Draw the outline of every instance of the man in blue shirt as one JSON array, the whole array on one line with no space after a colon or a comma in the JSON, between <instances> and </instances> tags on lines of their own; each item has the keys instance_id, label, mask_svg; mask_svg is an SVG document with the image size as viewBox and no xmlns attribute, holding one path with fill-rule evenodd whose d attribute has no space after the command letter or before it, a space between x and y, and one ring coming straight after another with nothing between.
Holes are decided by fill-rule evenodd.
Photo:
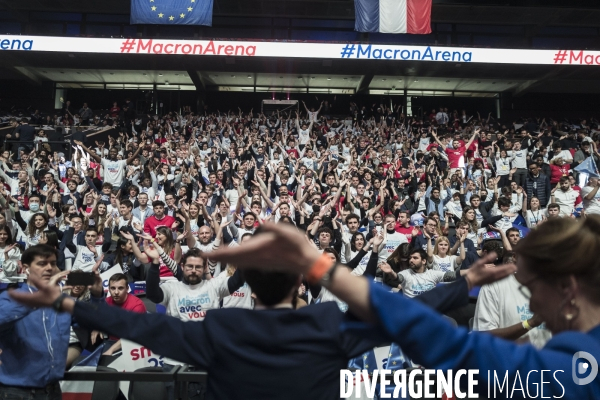
<instances>
[{"instance_id":1,"label":"man in blue shirt","mask_svg":"<svg viewBox=\"0 0 600 400\"><path fill-rule=\"evenodd\" d=\"M71 316L48 308L30 308L14 301L7 291L0 294L0 347L3 351L0 369L0 398L19 398L53 400L61 400L59 381L65 371L71 321ZM52 276L57 267L57 258L55 249L45 245L37 245L29 248L22 255L21 262L25 272L29 277L27 283L15 291L36 293L37 289L32 283L31 279L54 285L65 273Z\"/></svg>"}]
</instances>

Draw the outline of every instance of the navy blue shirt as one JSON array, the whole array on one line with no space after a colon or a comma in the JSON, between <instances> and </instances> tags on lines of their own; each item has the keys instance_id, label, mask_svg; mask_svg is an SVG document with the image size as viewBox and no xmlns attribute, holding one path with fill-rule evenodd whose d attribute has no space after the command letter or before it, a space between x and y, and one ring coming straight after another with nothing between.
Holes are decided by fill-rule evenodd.
<instances>
[{"instance_id":1,"label":"navy blue shirt","mask_svg":"<svg viewBox=\"0 0 600 400\"><path fill-rule=\"evenodd\" d=\"M348 332L341 332L341 327L347 319L339 309L336 302L325 302L295 310L282 308L265 310L221 309L208 312L204 321L184 322L176 318L164 315L132 313L102 304L88 304L77 302L73 315L80 325L134 341L161 355L200 367L209 373L207 399L238 399L283 398L287 400L326 399L339 398L339 370L346 368L349 360L378 345L389 342L380 335L371 335L364 339ZM468 285L463 277L454 283L437 288L415 298L439 311L464 305L468 302Z\"/></svg>"},{"instance_id":2,"label":"navy blue shirt","mask_svg":"<svg viewBox=\"0 0 600 400\"><path fill-rule=\"evenodd\" d=\"M465 239L464 244L465 249L467 253L476 251L476 249L472 240L470 239ZM453 237L449 237L450 247L451 249L455 244L458 238L455 236L451 236ZM460 255L460 244L459 246L456 255Z\"/></svg>"}]
</instances>

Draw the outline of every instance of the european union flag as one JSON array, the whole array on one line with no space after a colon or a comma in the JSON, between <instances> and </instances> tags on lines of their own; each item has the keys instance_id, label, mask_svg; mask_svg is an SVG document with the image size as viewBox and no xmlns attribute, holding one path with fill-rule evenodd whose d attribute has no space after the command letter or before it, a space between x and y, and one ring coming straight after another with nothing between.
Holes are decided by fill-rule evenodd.
<instances>
[{"instance_id":1,"label":"european union flag","mask_svg":"<svg viewBox=\"0 0 600 400\"><path fill-rule=\"evenodd\" d=\"M591 157L586 158L583 162L573 169L581 173L585 173L589 175L589 177L596 177L596 178L600 177L598 170L598 169L594 160L593 156L589 156Z\"/></svg>"},{"instance_id":2,"label":"european union flag","mask_svg":"<svg viewBox=\"0 0 600 400\"><path fill-rule=\"evenodd\" d=\"M203 25L212 26L212 22L213 0L131 0L131 24L153 24L176 25Z\"/></svg>"}]
</instances>

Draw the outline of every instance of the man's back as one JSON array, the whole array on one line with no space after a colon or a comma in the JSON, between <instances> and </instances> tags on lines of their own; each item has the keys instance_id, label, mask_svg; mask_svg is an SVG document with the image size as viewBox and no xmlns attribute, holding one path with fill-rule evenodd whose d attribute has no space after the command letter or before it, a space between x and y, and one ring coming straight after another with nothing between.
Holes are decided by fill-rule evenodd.
<instances>
[{"instance_id":1,"label":"man's back","mask_svg":"<svg viewBox=\"0 0 600 400\"><path fill-rule=\"evenodd\" d=\"M339 370L347 367L348 360L363 353L378 344L375 339L360 339L340 332L343 315L333 301L295 310L284 308L264 310L224 309L209 311L204 322L183 322L167 316L156 315L132 314L95 304L77 304L74 315L85 327L106 329L110 334L133 340L159 354L206 369L209 375L207 399L327 399L339 398Z\"/></svg>"},{"instance_id":2,"label":"man's back","mask_svg":"<svg viewBox=\"0 0 600 400\"><path fill-rule=\"evenodd\" d=\"M19 133L19 140L22 142L33 141L34 139L35 133L35 129L34 127L29 125L30 124L24 124L18 127L17 126L16 132Z\"/></svg>"}]
</instances>

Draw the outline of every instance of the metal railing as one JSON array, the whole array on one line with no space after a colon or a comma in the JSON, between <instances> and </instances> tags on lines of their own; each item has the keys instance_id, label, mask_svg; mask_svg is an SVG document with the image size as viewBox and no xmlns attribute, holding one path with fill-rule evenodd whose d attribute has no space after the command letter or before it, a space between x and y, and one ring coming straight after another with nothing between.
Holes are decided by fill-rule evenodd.
<instances>
[{"instance_id":1,"label":"metal railing","mask_svg":"<svg viewBox=\"0 0 600 400\"><path fill-rule=\"evenodd\" d=\"M208 373L204 371L187 371L187 367L181 366L176 366L168 372L123 372L101 371L81 371L65 372L62 381L118 381L141 382L172 382L174 385L174 394L176 399L188 400L188 385L191 381L206 384L208 379Z\"/></svg>"},{"instance_id":2,"label":"metal railing","mask_svg":"<svg viewBox=\"0 0 600 400\"><path fill-rule=\"evenodd\" d=\"M41 145L45 144L49 144L52 149L52 144L57 144L62 146L62 149L58 152L63 152L65 155L65 160L70 162L71 158L72 150L71 143L69 139L58 141L43 141L45 142L37 141L24 141L17 139L10 138L5 140L4 145L4 149L9 151L16 145L17 149L20 145L25 144L31 146L32 150L34 147L37 153L41 150ZM17 156L19 155L15 155L15 160Z\"/></svg>"}]
</instances>

